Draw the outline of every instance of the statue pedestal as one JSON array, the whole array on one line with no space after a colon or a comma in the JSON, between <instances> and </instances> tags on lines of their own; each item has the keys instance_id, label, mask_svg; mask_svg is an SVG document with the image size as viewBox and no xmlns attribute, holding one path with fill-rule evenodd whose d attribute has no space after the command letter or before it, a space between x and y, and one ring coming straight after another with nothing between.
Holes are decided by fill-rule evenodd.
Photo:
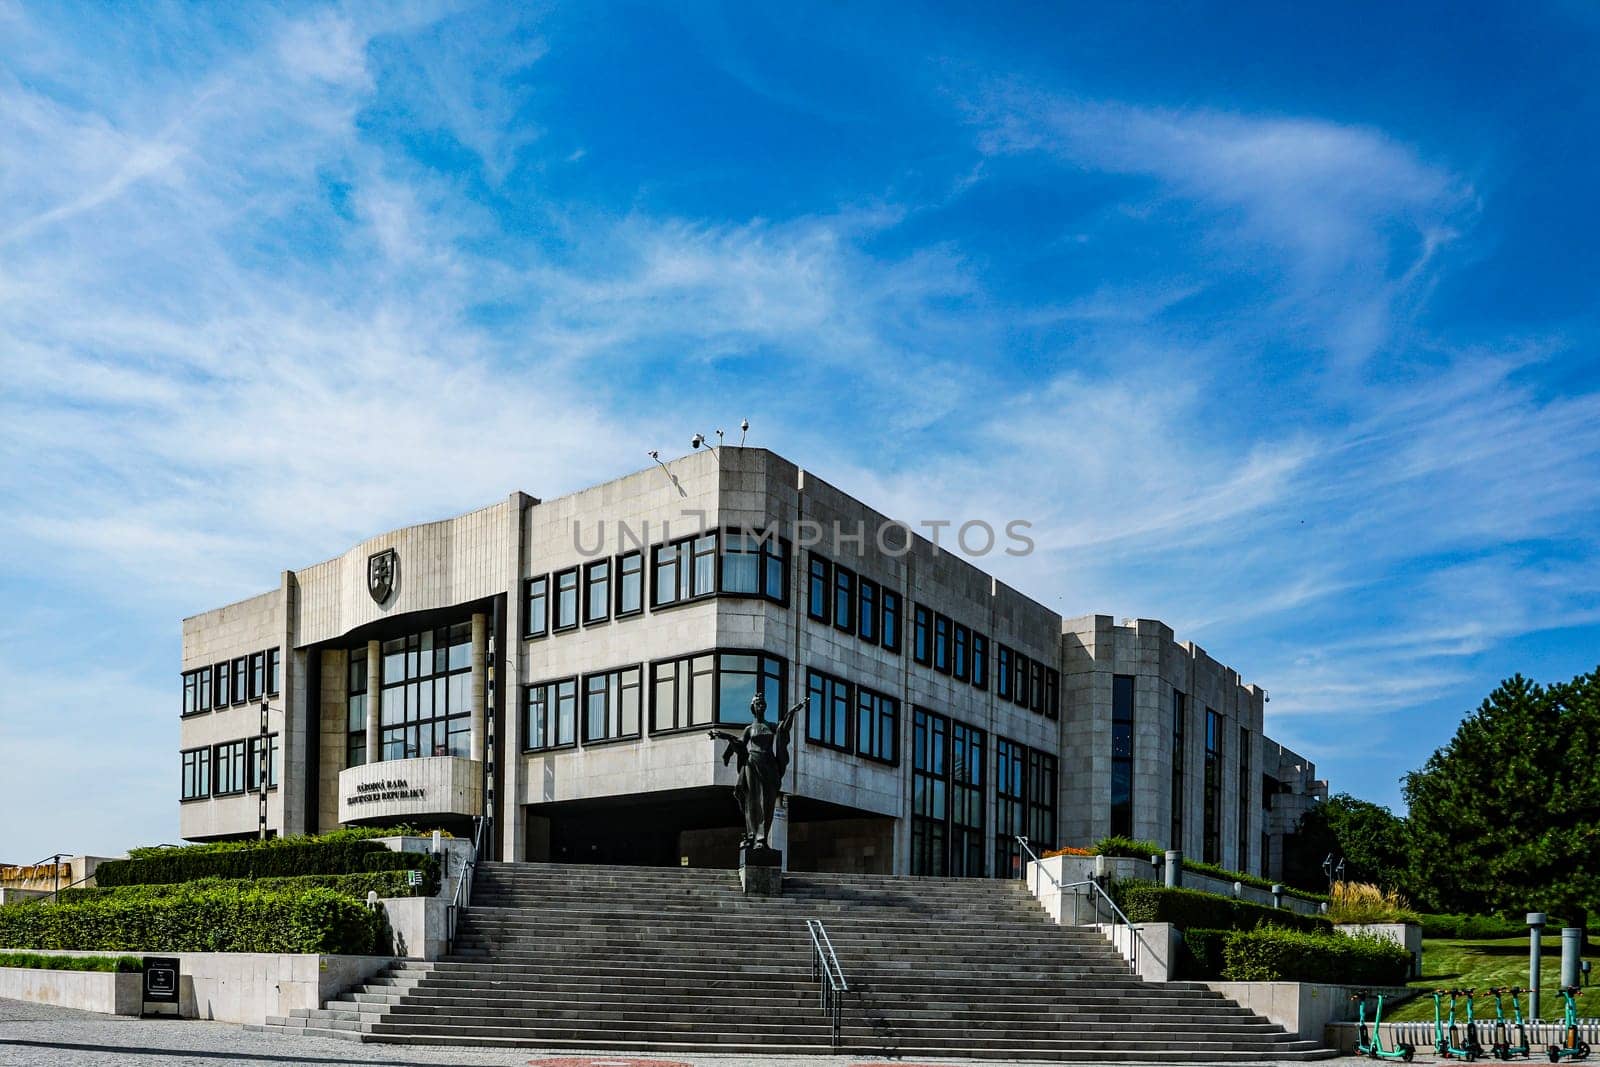
<instances>
[{"instance_id":1,"label":"statue pedestal","mask_svg":"<svg viewBox=\"0 0 1600 1067\"><path fill-rule=\"evenodd\" d=\"M741 847L740 852L739 874L742 890L746 895L767 896L779 896L782 892L782 867L783 855L780 851L767 847Z\"/></svg>"}]
</instances>

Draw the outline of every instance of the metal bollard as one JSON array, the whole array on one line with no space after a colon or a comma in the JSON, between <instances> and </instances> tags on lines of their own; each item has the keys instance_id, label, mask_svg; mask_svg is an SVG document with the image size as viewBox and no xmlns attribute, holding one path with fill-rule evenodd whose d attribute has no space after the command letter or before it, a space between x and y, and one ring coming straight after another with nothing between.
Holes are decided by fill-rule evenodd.
<instances>
[{"instance_id":1,"label":"metal bollard","mask_svg":"<svg viewBox=\"0 0 1600 1067\"><path fill-rule=\"evenodd\" d=\"M1526 921L1530 929L1529 954L1529 1019L1540 1020L1540 976L1542 952L1542 929L1546 920L1546 913L1526 913Z\"/></svg>"},{"instance_id":2,"label":"metal bollard","mask_svg":"<svg viewBox=\"0 0 1600 1067\"><path fill-rule=\"evenodd\" d=\"M1579 985L1581 948L1584 933L1583 929L1574 927L1564 927L1561 932L1561 949L1560 982L1563 987L1571 987Z\"/></svg>"},{"instance_id":3,"label":"metal bollard","mask_svg":"<svg viewBox=\"0 0 1600 1067\"><path fill-rule=\"evenodd\" d=\"M1165 886L1169 888L1177 888L1181 886L1182 851L1178 849L1170 849L1165 851Z\"/></svg>"}]
</instances>

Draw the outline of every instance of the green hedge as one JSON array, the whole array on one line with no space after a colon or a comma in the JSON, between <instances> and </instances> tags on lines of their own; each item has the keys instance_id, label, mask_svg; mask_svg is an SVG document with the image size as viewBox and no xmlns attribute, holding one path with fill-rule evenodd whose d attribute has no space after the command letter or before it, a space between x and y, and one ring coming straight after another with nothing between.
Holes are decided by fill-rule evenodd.
<instances>
[{"instance_id":1,"label":"green hedge","mask_svg":"<svg viewBox=\"0 0 1600 1067\"><path fill-rule=\"evenodd\" d=\"M1178 977L1184 980L1199 981L1219 978L1223 968L1223 948L1225 940L1237 931L1225 929L1193 928L1183 931L1178 966Z\"/></svg>"},{"instance_id":2,"label":"green hedge","mask_svg":"<svg viewBox=\"0 0 1600 1067\"><path fill-rule=\"evenodd\" d=\"M432 830L422 830L404 824L390 827L348 827L315 835L295 835L271 838L261 841L253 838L197 843L180 846L146 846L129 849L129 859L150 859L178 855L194 855L264 850L299 846L310 843L329 843L363 841L386 837L407 836L431 836ZM451 833L440 831L445 838L452 837Z\"/></svg>"},{"instance_id":3,"label":"green hedge","mask_svg":"<svg viewBox=\"0 0 1600 1067\"><path fill-rule=\"evenodd\" d=\"M95 881L100 887L191 882L209 878L230 879L254 879L412 869L431 870L430 881L437 881L437 863L429 853L394 853L380 842L341 833L318 838L287 839L285 843L251 843L253 847L181 849L139 850L141 857L102 863L95 870Z\"/></svg>"},{"instance_id":4,"label":"green hedge","mask_svg":"<svg viewBox=\"0 0 1600 1067\"><path fill-rule=\"evenodd\" d=\"M12 968L103 972L142 973L143 961L137 956L66 956L21 952L0 952L0 968Z\"/></svg>"},{"instance_id":5,"label":"green hedge","mask_svg":"<svg viewBox=\"0 0 1600 1067\"><path fill-rule=\"evenodd\" d=\"M1164 855L1165 849L1157 842L1150 840L1140 840L1113 835L1101 839L1089 848L1093 854L1148 860L1154 855ZM1185 858L1182 863L1182 870L1213 876L1230 882L1236 881L1255 888L1270 891L1275 882L1244 872L1229 870L1219 865ZM1329 901L1328 895L1284 886L1284 894L1315 903Z\"/></svg>"},{"instance_id":6,"label":"green hedge","mask_svg":"<svg viewBox=\"0 0 1600 1067\"><path fill-rule=\"evenodd\" d=\"M1413 957L1400 945L1375 936L1348 936L1336 933L1319 934L1265 927L1229 933L1222 945L1223 964L1222 978L1235 981L1300 981L1355 985L1404 985L1409 977Z\"/></svg>"},{"instance_id":7,"label":"green hedge","mask_svg":"<svg viewBox=\"0 0 1600 1067\"><path fill-rule=\"evenodd\" d=\"M383 917L352 898L322 887L298 893L218 888L197 890L184 887L164 896L132 899L97 899L20 908L0 908L0 947L159 952L192 951L369 954L382 946L387 932Z\"/></svg>"},{"instance_id":8,"label":"green hedge","mask_svg":"<svg viewBox=\"0 0 1600 1067\"><path fill-rule=\"evenodd\" d=\"M1274 924L1304 931L1329 931L1333 927L1324 917L1306 915L1195 890L1169 888L1155 883L1139 881L1125 881L1117 885L1119 903L1131 922L1170 922L1185 931L1193 929L1248 929L1265 924Z\"/></svg>"},{"instance_id":9,"label":"green hedge","mask_svg":"<svg viewBox=\"0 0 1600 1067\"><path fill-rule=\"evenodd\" d=\"M1446 914L1423 914L1421 918L1424 938L1479 940L1510 938L1527 938L1529 929L1525 922L1505 919L1497 916Z\"/></svg>"},{"instance_id":10,"label":"green hedge","mask_svg":"<svg viewBox=\"0 0 1600 1067\"><path fill-rule=\"evenodd\" d=\"M94 888L78 887L62 890L58 897L62 903L106 899L148 899L193 890L229 889L236 891L251 889L270 892L300 892L313 888L326 888L363 902L370 890L382 897L432 896L437 893L437 864L433 862L431 870L424 868L423 884L417 888L407 884L407 872L403 870L378 871L339 875L311 875L243 880L209 878L183 883L155 883Z\"/></svg>"}]
</instances>

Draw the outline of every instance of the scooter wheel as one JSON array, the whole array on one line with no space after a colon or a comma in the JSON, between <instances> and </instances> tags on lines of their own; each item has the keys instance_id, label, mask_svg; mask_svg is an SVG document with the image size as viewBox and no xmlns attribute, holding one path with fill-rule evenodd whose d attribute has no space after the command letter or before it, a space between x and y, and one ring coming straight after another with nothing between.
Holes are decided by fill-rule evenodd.
<instances>
[{"instance_id":1,"label":"scooter wheel","mask_svg":"<svg viewBox=\"0 0 1600 1067\"><path fill-rule=\"evenodd\" d=\"M1412 1062L1415 1052L1415 1045L1406 1044L1402 1046L1402 1061L1408 1063Z\"/></svg>"},{"instance_id":2,"label":"scooter wheel","mask_svg":"<svg viewBox=\"0 0 1600 1067\"><path fill-rule=\"evenodd\" d=\"M1553 1044L1547 1047L1547 1053L1550 1062L1555 1063L1559 1062L1560 1058L1560 1048Z\"/></svg>"},{"instance_id":3,"label":"scooter wheel","mask_svg":"<svg viewBox=\"0 0 1600 1067\"><path fill-rule=\"evenodd\" d=\"M1580 1042L1578 1046L1578 1058L1586 1058L1589 1054L1591 1050L1590 1046L1586 1043Z\"/></svg>"}]
</instances>

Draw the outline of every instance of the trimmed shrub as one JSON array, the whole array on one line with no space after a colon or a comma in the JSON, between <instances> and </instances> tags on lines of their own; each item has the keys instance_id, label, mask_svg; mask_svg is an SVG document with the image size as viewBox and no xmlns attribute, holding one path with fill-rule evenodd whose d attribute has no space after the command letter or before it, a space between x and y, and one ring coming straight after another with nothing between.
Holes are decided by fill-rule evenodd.
<instances>
[{"instance_id":1,"label":"trimmed shrub","mask_svg":"<svg viewBox=\"0 0 1600 1067\"><path fill-rule=\"evenodd\" d=\"M385 898L435 895L438 890L435 862L431 871L425 867L423 884L418 887L409 886L405 870L379 871L340 875L314 875L246 880L207 878L185 883L157 883L94 888L78 887L62 890L58 896L62 903L103 899L151 899L191 890L229 889L236 892L251 889L270 892L299 892L313 888L325 888L363 902L370 890Z\"/></svg>"},{"instance_id":2,"label":"trimmed shrub","mask_svg":"<svg viewBox=\"0 0 1600 1067\"><path fill-rule=\"evenodd\" d=\"M1400 945L1375 936L1311 933L1272 927L1231 932L1223 943L1223 979L1238 981L1298 981L1358 985L1404 985L1409 977L1413 957Z\"/></svg>"},{"instance_id":3,"label":"trimmed shrub","mask_svg":"<svg viewBox=\"0 0 1600 1067\"><path fill-rule=\"evenodd\" d=\"M368 954L381 944L385 920L354 899L322 887L296 893L227 888L195 889L177 886L169 895L121 900L115 897L0 910L0 947L159 952L163 951Z\"/></svg>"},{"instance_id":4,"label":"trimmed shrub","mask_svg":"<svg viewBox=\"0 0 1600 1067\"><path fill-rule=\"evenodd\" d=\"M1273 924L1304 931L1330 931L1331 923L1319 916L1309 916L1196 890L1172 889L1151 882L1127 881L1118 886L1119 904L1132 922L1170 922L1185 931L1193 929L1249 929L1265 924Z\"/></svg>"},{"instance_id":5,"label":"trimmed shrub","mask_svg":"<svg viewBox=\"0 0 1600 1067\"><path fill-rule=\"evenodd\" d=\"M1163 855L1166 849L1154 840L1139 840L1117 835L1102 838L1089 848L1089 854L1148 860L1154 855ZM1252 887L1270 891L1273 882L1249 873L1229 870L1219 865L1185 858L1182 863L1183 870L1213 876L1230 882L1237 881ZM1284 894L1315 903L1328 901L1327 895L1284 886Z\"/></svg>"},{"instance_id":6,"label":"trimmed shrub","mask_svg":"<svg viewBox=\"0 0 1600 1067\"><path fill-rule=\"evenodd\" d=\"M143 959L133 956L66 956L19 952L0 952L0 968L13 968L127 973L142 973Z\"/></svg>"},{"instance_id":7,"label":"trimmed shrub","mask_svg":"<svg viewBox=\"0 0 1600 1067\"><path fill-rule=\"evenodd\" d=\"M1089 849L1090 854L1148 860L1153 855L1164 855L1165 848L1153 840L1140 840L1118 835L1110 835L1097 840Z\"/></svg>"},{"instance_id":8,"label":"trimmed shrub","mask_svg":"<svg viewBox=\"0 0 1600 1067\"><path fill-rule=\"evenodd\" d=\"M380 842L339 832L321 837L250 843L251 847L219 849L208 846L191 849L139 850L140 858L104 862L95 869L95 881L101 887L189 882L208 878L229 879L253 879L328 874L349 874L367 871L435 868L431 881L437 881L437 864L428 853L394 853Z\"/></svg>"},{"instance_id":9,"label":"trimmed shrub","mask_svg":"<svg viewBox=\"0 0 1600 1067\"><path fill-rule=\"evenodd\" d=\"M1178 963L1178 977L1184 980L1200 981L1220 978L1223 966L1223 947L1225 942L1235 931L1224 929L1193 928L1183 932L1182 941Z\"/></svg>"},{"instance_id":10,"label":"trimmed shrub","mask_svg":"<svg viewBox=\"0 0 1600 1067\"><path fill-rule=\"evenodd\" d=\"M1511 938L1527 938L1529 929L1525 922L1493 916L1451 914L1423 914L1419 916L1425 938L1480 940Z\"/></svg>"},{"instance_id":11,"label":"trimmed shrub","mask_svg":"<svg viewBox=\"0 0 1600 1067\"><path fill-rule=\"evenodd\" d=\"M348 827L314 835L298 835L270 838L265 841L254 839L240 839L198 843L180 846L146 846L129 849L129 859L149 859L177 855L194 855L294 847L310 843L328 843L363 841L386 837L407 836L431 836L432 830L420 830L405 824L389 827ZM454 837L449 832L440 830L444 838Z\"/></svg>"},{"instance_id":12,"label":"trimmed shrub","mask_svg":"<svg viewBox=\"0 0 1600 1067\"><path fill-rule=\"evenodd\" d=\"M1334 923L1372 923L1419 922L1419 915L1410 909L1409 901L1397 891L1383 889L1375 884L1339 881L1334 883L1327 916Z\"/></svg>"}]
</instances>

